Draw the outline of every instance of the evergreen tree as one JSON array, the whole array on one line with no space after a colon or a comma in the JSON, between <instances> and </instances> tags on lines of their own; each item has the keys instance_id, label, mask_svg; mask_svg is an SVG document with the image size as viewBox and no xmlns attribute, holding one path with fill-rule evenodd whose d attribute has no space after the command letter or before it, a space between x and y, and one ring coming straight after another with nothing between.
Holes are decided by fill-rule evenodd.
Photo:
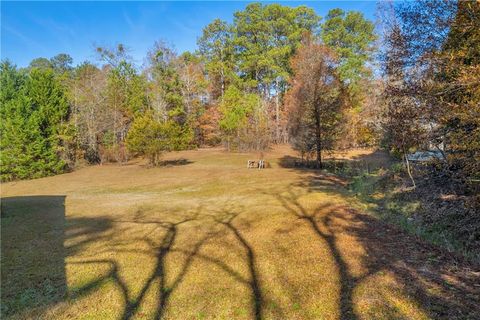
<instances>
[{"instance_id":1,"label":"evergreen tree","mask_svg":"<svg viewBox=\"0 0 480 320\"><path fill-rule=\"evenodd\" d=\"M338 71L340 78L350 89L356 93L360 90L360 80L369 76L370 71L366 64L371 60L374 47L373 42L377 39L374 30L374 26L372 22L364 18L363 14L359 12L353 11L346 12L338 8L330 10L322 26L321 33L322 41L336 52L339 58L339 64Z\"/></svg>"},{"instance_id":2,"label":"evergreen tree","mask_svg":"<svg viewBox=\"0 0 480 320\"><path fill-rule=\"evenodd\" d=\"M20 74L15 67L4 61L1 67L1 113L3 121L1 127L1 160L2 180L9 180L40 177L60 173L65 169L66 163L61 157L62 145L63 141L60 136L66 125L69 108L64 88L57 80L52 69L38 68L32 68L27 76Z\"/></svg>"},{"instance_id":3,"label":"evergreen tree","mask_svg":"<svg viewBox=\"0 0 480 320\"><path fill-rule=\"evenodd\" d=\"M340 79L348 89L348 108L344 108L344 120L342 124L343 134L344 138L342 143L344 147L358 146L362 141L365 135L361 133L370 132L370 127L363 117L365 109L369 108L368 104L368 87L371 80L371 71L368 64L372 59L376 37L373 23L365 18L362 13L354 11L346 12L338 8L330 10L324 22L321 26L321 38L324 44L331 48L337 54L339 61L338 72Z\"/></svg>"},{"instance_id":4,"label":"evergreen tree","mask_svg":"<svg viewBox=\"0 0 480 320\"><path fill-rule=\"evenodd\" d=\"M149 77L153 80L154 90L157 98L153 107L157 114L165 120L172 119L182 125L186 123L188 114L182 90L184 85L180 77L177 64L178 58L174 50L164 43L160 41L155 43L154 47L148 55L149 65Z\"/></svg>"},{"instance_id":5,"label":"evergreen tree","mask_svg":"<svg viewBox=\"0 0 480 320\"><path fill-rule=\"evenodd\" d=\"M228 85L234 81L235 77L234 68L235 64L234 59L234 52L232 27L225 22L219 19L216 19L204 28L201 36L198 41L199 51L200 55L204 58L206 64L205 69L208 74L211 85L210 91L212 95L211 99L215 100L223 96Z\"/></svg>"},{"instance_id":6,"label":"evergreen tree","mask_svg":"<svg viewBox=\"0 0 480 320\"><path fill-rule=\"evenodd\" d=\"M63 74L69 72L73 69L72 67L73 59L70 55L63 53L59 54L58 54L52 58L50 60L51 65L55 72L59 74Z\"/></svg>"}]
</instances>

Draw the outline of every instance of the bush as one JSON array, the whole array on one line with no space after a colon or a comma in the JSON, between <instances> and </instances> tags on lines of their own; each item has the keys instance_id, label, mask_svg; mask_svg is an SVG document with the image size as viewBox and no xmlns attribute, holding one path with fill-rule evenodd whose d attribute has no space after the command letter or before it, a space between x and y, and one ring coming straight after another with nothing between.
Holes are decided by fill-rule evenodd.
<instances>
[{"instance_id":1,"label":"bush","mask_svg":"<svg viewBox=\"0 0 480 320\"><path fill-rule=\"evenodd\" d=\"M166 151L175 151L188 148L193 138L193 134L190 128L181 126L177 123L171 120L164 122L160 122L154 119L151 114L147 114L136 118L129 131L127 138L127 147L130 152L149 158L151 164L155 166L159 164L161 154Z\"/></svg>"}]
</instances>

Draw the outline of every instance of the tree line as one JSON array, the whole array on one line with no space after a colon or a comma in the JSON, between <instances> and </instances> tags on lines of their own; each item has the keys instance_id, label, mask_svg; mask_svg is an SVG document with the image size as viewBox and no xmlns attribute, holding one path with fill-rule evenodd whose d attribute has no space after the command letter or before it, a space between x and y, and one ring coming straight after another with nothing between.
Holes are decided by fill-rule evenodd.
<instances>
[{"instance_id":1,"label":"tree line","mask_svg":"<svg viewBox=\"0 0 480 320\"><path fill-rule=\"evenodd\" d=\"M387 146L405 160L414 187L415 180L410 170L408 155L412 151L430 149L436 151L437 157L434 175L447 177L450 183L461 186L463 190L478 190L480 179L480 2L476 1L428 1L405 3L385 8L385 34L381 61L384 77L382 98L384 110L384 141Z\"/></svg>"},{"instance_id":2,"label":"tree line","mask_svg":"<svg viewBox=\"0 0 480 320\"><path fill-rule=\"evenodd\" d=\"M97 60L74 66L69 54L60 54L50 59L42 58L34 59L27 68L18 68L5 60L0 65L1 141L1 179L8 180L40 177L70 170L83 163L124 162L136 155L146 156L154 166L160 162L162 152L223 144L227 150L262 150L275 143L289 143L304 157L321 167L324 153L337 148L381 145L408 162L408 154L417 150L436 148L442 156L439 167L453 178L471 182L479 179L479 55L479 3L475 1L425 1L384 5L380 29L358 12L333 9L323 19L307 6L292 7L275 4L252 3L234 14L232 24L216 19L204 28L198 40L198 51L179 54L162 40L155 43L141 66L136 66L124 45L95 48Z\"/></svg>"},{"instance_id":3,"label":"tree line","mask_svg":"<svg viewBox=\"0 0 480 320\"><path fill-rule=\"evenodd\" d=\"M289 119L285 102L286 93L292 85L293 70L291 61L306 38L322 38L333 46L343 60L343 80L357 84L367 72L365 66L375 38L373 24L357 12L344 12L338 9L332 10L323 22L313 10L305 6L291 7L274 4L254 3L235 13L232 24L217 19L205 27L198 41L198 51L179 54L165 42L157 41L146 55L146 62L141 66L134 65L127 47L121 44L111 47L99 47L95 49L97 62L86 61L74 67L69 54L60 54L50 59L40 58L34 59L27 68L18 68L6 60L1 63L1 156L2 180L33 178L59 173L74 168L82 163L123 162L136 155L147 156L153 165L158 164L162 152L211 145L223 144L229 150L265 149L272 143L281 143L290 141Z\"/></svg>"}]
</instances>

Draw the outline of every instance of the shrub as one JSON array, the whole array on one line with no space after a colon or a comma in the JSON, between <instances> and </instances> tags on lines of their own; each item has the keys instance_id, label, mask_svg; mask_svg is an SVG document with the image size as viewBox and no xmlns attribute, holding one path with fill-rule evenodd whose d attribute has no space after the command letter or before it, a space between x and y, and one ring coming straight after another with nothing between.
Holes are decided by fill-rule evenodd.
<instances>
[{"instance_id":1,"label":"shrub","mask_svg":"<svg viewBox=\"0 0 480 320\"><path fill-rule=\"evenodd\" d=\"M129 131L127 138L127 147L130 152L149 158L151 164L155 166L159 164L159 160L162 153L166 151L175 151L185 149L189 146L193 138L193 134L190 128L181 126L172 120L164 122L160 122L154 119L151 114L147 114L136 118Z\"/></svg>"}]
</instances>

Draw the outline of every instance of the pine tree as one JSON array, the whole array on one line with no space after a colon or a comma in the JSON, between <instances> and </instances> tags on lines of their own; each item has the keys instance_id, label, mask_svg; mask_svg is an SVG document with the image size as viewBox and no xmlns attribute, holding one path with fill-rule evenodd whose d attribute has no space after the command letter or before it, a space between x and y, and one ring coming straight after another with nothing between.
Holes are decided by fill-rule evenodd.
<instances>
[{"instance_id":1,"label":"pine tree","mask_svg":"<svg viewBox=\"0 0 480 320\"><path fill-rule=\"evenodd\" d=\"M6 62L1 65L1 113L3 121L1 127L1 174L2 180L9 180L31 178L36 178L59 173L66 169L66 162L61 158L62 142L60 135L67 122L69 108L64 87L58 82L52 69L40 68L32 68L27 76L23 75L13 66Z\"/></svg>"}]
</instances>

